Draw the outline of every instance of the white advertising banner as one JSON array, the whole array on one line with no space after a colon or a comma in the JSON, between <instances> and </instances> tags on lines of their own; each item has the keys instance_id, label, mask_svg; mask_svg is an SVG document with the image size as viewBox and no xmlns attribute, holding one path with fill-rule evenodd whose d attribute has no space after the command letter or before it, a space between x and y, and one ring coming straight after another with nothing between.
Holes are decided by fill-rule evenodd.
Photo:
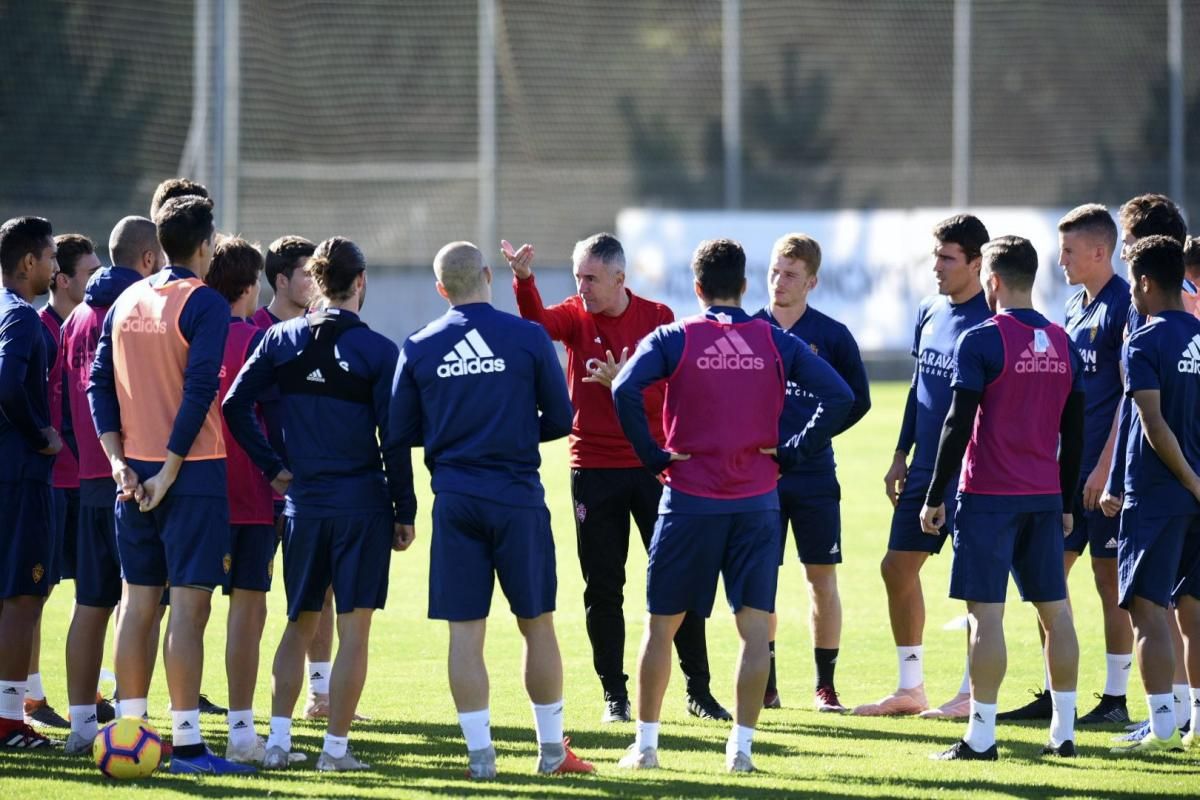
<instances>
[{"instance_id":1,"label":"white advertising banner","mask_svg":"<svg viewBox=\"0 0 1200 800\"><path fill-rule=\"evenodd\" d=\"M818 286L810 296L810 304L848 325L864 351L907 351L911 344L916 307L921 298L937 291L932 274L934 241L931 232L936 223L958 212L948 209L799 212L745 212L626 209L618 215L616 232L627 253L629 286L640 295L669 304L678 316L697 313L690 263L692 252L701 239L726 237L738 240L746 250L748 289L744 304L751 313L765 304L768 260L773 242L786 233L805 233L815 238L823 248ZM1062 322L1064 301L1070 293L1059 265L1057 222L1067 209L997 207L972 209L993 236L1016 234L1031 240L1041 258L1034 299L1036 307L1051 319ZM1124 269L1115 253L1114 260L1119 270Z\"/></svg>"}]
</instances>

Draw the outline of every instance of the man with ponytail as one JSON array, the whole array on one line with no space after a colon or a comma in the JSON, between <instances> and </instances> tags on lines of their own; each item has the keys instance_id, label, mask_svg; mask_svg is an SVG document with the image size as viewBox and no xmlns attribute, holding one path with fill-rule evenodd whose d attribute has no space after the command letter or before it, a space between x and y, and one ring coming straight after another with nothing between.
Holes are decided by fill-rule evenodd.
<instances>
[{"instance_id":1,"label":"man with ponytail","mask_svg":"<svg viewBox=\"0 0 1200 800\"><path fill-rule=\"evenodd\" d=\"M539 750L539 774L588 773L595 767L573 755L563 734L562 663L553 621L557 589L554 541L539 474L539 443L565 437L571 430L572 408L563 374L549 337L542 327L491 307L492 272L473 243L455 242L444 246L433 260L437 292L452 308L404 342L394 379L387 446L399 449L423 445L435 495L429 588L429 618L447 620L450 630L449 678L468 752L468 776L479 780L496 777L496 753L491 740L488 676L482 652L496 575L525 640L525 686L531 701Z\"/></svg>"},{"instance_id":2,"label":"man with ponytail","mask_svg":"<svg viewBox=\"0 0 1200 800\"><path fill-rule=\"evenodd\" d=\"M236 440L280 493L286 494L284 541L284 579L288 600L288 623L274 659L271 726L263 764L264 769L285 769L291 760L291 718L302 685L304 656L317 628L327 589L332 586L337 615L339 645L330 680L328 726L318 771L367 770L348 748L349 731L366 676L368 638L373 611L385 607L391 549L404 550L413 542L416 505L408 449L391 444L388 423L391 379L398 355L396 344L370 329L358 318L367 284L365 256L353 242L337 236L318 245L306 267L315 282L321 309L271 327L237 376L223 404L226 421ZM273 450L254 413L254 402L273 387L279 392L291 482L280 454Z\"/></svg>"}]
</instances>

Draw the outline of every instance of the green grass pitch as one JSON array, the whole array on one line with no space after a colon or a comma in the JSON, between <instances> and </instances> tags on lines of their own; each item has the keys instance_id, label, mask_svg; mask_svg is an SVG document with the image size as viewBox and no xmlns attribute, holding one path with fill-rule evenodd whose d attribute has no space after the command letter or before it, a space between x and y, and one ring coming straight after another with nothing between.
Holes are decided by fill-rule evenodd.
<instances>
[{"instance_id":1,"label":"green grass pitch","mask_svg":"<svg viewBox=\"0 0 1200 800\"><path fill-rule=\"evenodd\" d=\"M416 546L393 557L388 607L374 619L370 672L359 710L373 719L355 725L351 744L373 772L323 776L312 769L324 732L319 725L297 722L293 746L309 755L307 767L249 778L198 778L157 774L139 784L115 785L103 779L89 760L56 753L0 754L0 799L166 797L171 796L313 798L390 797L706 797L755 798L772 796L885 797L976 796L993 798L1200 796L1200 752L1127 762L1107 755L1111 730L1080 733L1081 757L1065 763L1037 757L1047 732L1045 723L999 726L1000 761L995 763L932 763L926 755L949 745L963 733L963 724L909 719L886 720L817 714L811 707L813 670L807 621L808 601L801 567L792 550L780 576L778 659L783 710L763 712L753 751L759 774L731 776L724 772L725 724L700 722L685 715L682 677L675 671L665 702L660 755L664 769L650 774L617 770L616 761L633 738L632 724L599 726L601 692L592 670L581 599L582 584L575 556L565 440L545 447L542 473L558 543L558 629L565 665L566 726L576 751L599 767L596 776L549 778L536 776L532 714L521 684L521 644L515 623L498 594L487 647L492 693L492 721L501 778L487 785L470 784L463 776L465 754L446 680L447 626L425 619L430 499L424 467L414 458L422 497ZM871 414L836 442L843 499L845 562L839 571L845 621L837 683L847 706L874 700L895 688L896 666L878 563L886 546L890 512L881 481L894 447L906 386L877 383ZM925 569L927 689L931 703L938 704L956 692L964 662L964 633L942 631L942 624L963 612L962 605L947 599L949 552L932 559ZM1071 583L1081 644L1080 705L1085 712L1103 684L1104 662L1100 614L1086 557L1075 568ZM1013 587L1008 621L1009 669L999 702L1003 708L1025 701L1028 688L1041 686L1042 670L1032 609L1016 603ZM63 653L71 606L72 585L64 584L46 607L42 670L50 701L66 713ZM731 705L736 639L731 616L719 597L708 631L715 695ZM284 621L283 583L275 581L255 705L259 731L265 733L269 713L270 661ZM642 625L645 556L633 546L628 567L626 665L632 675ZM224 599L217 596L208 632L204 689L216 701L224 703ZM151 721L169 734L166 688L160 664L150 697ZM225 720L205 717L206 740L221 753L225 744ZM1136 675L1130 685L1130 713L1145 718L1144 698Z\"/></svg>"}]
</instances>

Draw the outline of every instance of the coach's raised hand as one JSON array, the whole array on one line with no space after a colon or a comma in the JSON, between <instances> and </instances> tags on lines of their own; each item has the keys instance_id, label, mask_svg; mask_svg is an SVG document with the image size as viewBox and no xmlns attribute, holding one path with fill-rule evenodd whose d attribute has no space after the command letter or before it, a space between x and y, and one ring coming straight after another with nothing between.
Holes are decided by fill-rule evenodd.
<instances>
[{"instance_id":1,"label":"coach's raised hand","mask_svg":"<svg viewBox=\"0 0 1200 800\"><path fill-rule=\"evenodd\" d=\"M527 243L523 244L520 248L514 251L513 245L506 240L501 240L501 252L517 278L524 280L529 278L532 273L532 262L535 254L533 246Z\"/></svg>"},{"instance_id":2,"label":"coach's raised hand","mask_svg":"<svg viewBox=\"0 0 1200 800\"><path fill-rule=\"evenodd\" d=\"M582 378L582 382L589 383L598 383L607 388L611 388L613 382L628 361L628 347L622 348L620 360L615 360L611 350L606 350L606 363L590 357L585 364L588 375Z\"/></svg>"}]
</instances>

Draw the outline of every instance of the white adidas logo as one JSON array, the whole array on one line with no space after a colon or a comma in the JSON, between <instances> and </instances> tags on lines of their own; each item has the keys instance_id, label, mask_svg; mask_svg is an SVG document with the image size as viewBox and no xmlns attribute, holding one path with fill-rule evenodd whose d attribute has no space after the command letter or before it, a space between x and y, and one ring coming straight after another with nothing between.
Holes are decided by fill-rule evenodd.
<instances>
[{"instance_id":1,"label":"white adidas logo","mask_svg":"<svg viewBox=\"0 0 1200 800\"><path fill-rule=\"evenodd\" d=\"M435 370L440 378L488 373L503 372L505 368L504 359L496 357L477 330L473 329L465 334L463 339L458 342L451 351L443 357L443 363Z\"/></svg>"},{"instance_id":2,"label":"white adidas logo","mask_svg":"<svg viewBox=\"0 0 1200 800\"><path fill-rule=\"evenodd\" d=\"M324 384L326 382L321 370L318 368L310 372L306 379L307 381L311 382Z\"/></svg>"},{"instance_id":3,"label":"white adidas logo","mask_svg":"<svg viewBox=\"0 0 1200 800\"><path fill-rule=\"evenodd\" d=\"M704 354L697 359L697 366L701 369L729 369L734 370L749 369L762 370L765 365L764 359L754 355L754 351L735 329L730 329L718 340L704 350Z\"/></svg>"},{"instance_id":4,"label":"white adidas logo","mask_svg":"<svg viewBox=\"0 0 1200 800\"><path fill-rule=\"evenodd\" d=\"M1118 546L1117 540L1113 537L1109 537L1111 538L1105 544L1106 549L1116 549Z\"/></svg>"},{"instance_id":5,"label":"white adidas logo","mask_svg":"<svg viewBox=\"0 0 1200 800\"><path fill-rule=\"evenodd\" d=\"M829 554L838 554L840 551L838 544L834 543L829 552Z\"/></svg>"},{"instance_id":6,"label":"white adidas logo","mask_svg":"<svg viewBox=\"0 0 1200 800\"><path fill-rule=\"evenodd\" d=\"M1196 374L1200 373L1200 334L1194 336L1182 354L1177 366L1179 372L1189 374Z\"/></svg>"},{"instance_id":7,"label":"white adidas logo","mask_svg":"<svg viewBox=\"0 0 1200 800\"><path fill-rule=\"evenodd\" d=\"M1062 374L1068 372L1068 365L1066 360L1060 358L1044 329L1034 329L1034 342L1023 350L1020 354L1015 365L1015 372L1020 374L1033 373L1057 373Z\"/></svg>"}]
</instances>

